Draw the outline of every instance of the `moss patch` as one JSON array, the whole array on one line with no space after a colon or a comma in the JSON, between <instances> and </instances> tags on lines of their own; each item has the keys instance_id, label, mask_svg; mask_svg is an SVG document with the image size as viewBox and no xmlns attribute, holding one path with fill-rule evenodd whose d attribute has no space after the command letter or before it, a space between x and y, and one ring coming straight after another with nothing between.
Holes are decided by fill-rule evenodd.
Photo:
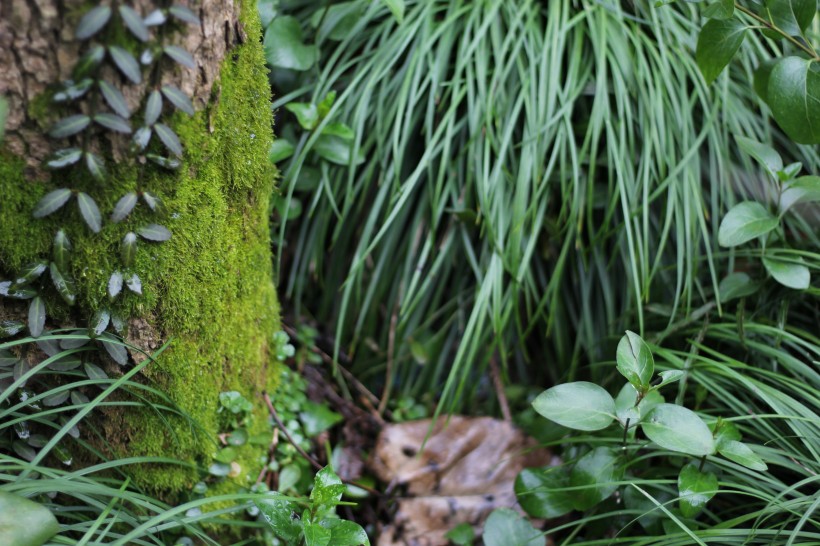
<instances>
[{"instance_id":1,"label":"moss patch","mask_svg":"<svg viewBox=\"0 0 820 546\"><path fill-rule=\"evenodd\" d=\"M261 428L266 424L266 411L259 394L264 389L274 390L277 376L268 356L272 333L279 329L279 308L272 280L268 211L275 173L266 156L272 139L268 80L260 40L261 31L253 1L242 0L242 16L248 40L234 49L223 63L220 80L214 86L215 103L192 118L177 118L173 124L187 150L184 165L177 174L148 166L141 175L134 168L115 168L104 190L91 180L75 177L56 182L53 187L70 187L91 193L106 216L125 192L145 189L161 197L168 212L158 219L142 202L124 224L107 223L100 234L91 234L81 221L74 204L43 221L30 219L33 204L51 187L26 181L21 160L0 154L0 268L10 276L25 262L48 255L53 232L64 226L74 246L72 270L79 291L77 317L86 317L98 306L107 305L106 284L111 271L122 269L118 248L125 233L153 221L167 226L174 235L163 245L141 241L133 270L142 280L144 296L126 294L115 304L123 314L145 317L171 344L156 363L148 366L146 375L200 422L209 438L197 438L183 421L173 422L174 435L150 412L130 411L121 415L121 434L108 440L123 454L172 456L188 462L207 463L216 447L212 440L225 424L219 422L218 396L221 391L237 390L254 403L258 414L253 420ZM140 484L165 493L186 491L199 477L194 470L153 466L142 469L137 477ZM240 466L254 476L266 447L244 449ZM234 480L245 482L245 473Z\"/></svg>"}]
</instances>

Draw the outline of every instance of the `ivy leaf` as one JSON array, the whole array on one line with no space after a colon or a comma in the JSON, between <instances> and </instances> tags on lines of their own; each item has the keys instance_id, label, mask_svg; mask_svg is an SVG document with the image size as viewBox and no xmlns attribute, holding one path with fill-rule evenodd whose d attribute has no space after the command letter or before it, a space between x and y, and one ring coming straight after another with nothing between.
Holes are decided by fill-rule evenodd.
<instances>
[{"instance_id":1,"label":"ivy leaf","mask_svg":"<svg viewBox=\"0 0 820 546\"><path fill-rule=\"evenodd\" d=\"M113 62L125 77L135 84L138 84L142 82L140 67L133 55L126 50L118 46L109 46L108 50Z\"/></svg>"},{"instance_id":2,"label":"ivy leaf","mask_svg":"<svg viewBox=\"0 0 820 546\"><path fill-rule=\"evenodd\" d=\"M167 18L164 12L160 9L156 9L150 13L146 16L144 20L144 24L148 26L156 26L164 24L166 22Z\"/></svg>"},{"instance_id":3,"label":"ivy leaf","mask_svg":"<svg viewBox=\"0 0 820 546\"><path fill-rule=\"evenodd\" d=\"M14 283L18 285L24 285L40 277L44 273L47 268L47 262L41 261L37 261L35 262L30 262L23 267Z\"/></svg>"},{"instance_id":4,"label":"ivy leaf","mask_svg":"<svg viewBox=\"0 0 820 546\"><path fill-rule=\"evenodd\" d=\"M112 113L101 113L95 115L93 119L96 123L110 130L125 134L130 134L132 130L128 122L124 118Z\"/></svg>"},{"instance_id":5,"label":"ivy leaf","mask_svg":"<svg viewBox=\"0 0 820 546\"><path fill-rule=\"evenodd\" d=\"M200 19L189 9L187 7L175 4L168 9L169 14L181 21L189 24L196 25L200 25Z\"/></svg>"},{"instance_id":6,"label":"ivy leaf","mask_svg":"<svg viewBox=\"0 0 820 546\"><path fill-rule=\"evenodd\" d=\"M128 353L125 347L115 338L109 334L102 334L99 338L104 348L111 358L118 364L122 366L126 365L128 362Z\"/></svg>"},{"instance_id":7,"label":"ivy leaf","mask_svg":"<svg viewBox=\"0 0 820 546\"><path fill-rule=\"evenodd\" d=\"M572 498L577 493L573 491L561 491L569 486L569 478L562 468L553 466L548 466L539 468L526 468L521 471L516 478L514 488L517 499L521 507L531 516L536 518L551 519L567 514L573 510Z\"/></svg>"},{"instance_id":8,"label":"ivy leaf","mask_svg":"<svg viewBox=\"0 0 820 546\"><path fill-rule=\"evenodd\" d=\"M773 68L769 77L768 92L768 103L778 124L791 139L800 144L820 144L820 74L811 69L812 61L791 56L780 59Z\"/></svg>"},{"instance_id":9,"label":"ivy leaf","mask_svg":"<svg viewBox=\"0 0 820 546\"><path fill-rule=\"evenodd\" d=\"M722 220L719 228L718 241L721 246L728 247L734 247L766 234L776 228L779 221L767 211L764 206L757 202L751 201L745 201L733 207Z\"/></svg>"},{"instance_id":10,"label":"ivy leaf","mask_svg":"<svg viewBox=\"0 0 820 546\"><path fill-rule=\"evenodd\" d=\"M618 370L638 391L645 391L648 387L654 373L654 358L649 347L640 336L628 330L618 344L616 356Z\"/></svg>"},{"instance_id":11,"label":"ivy leaf","mask_svg":"<svg viewBox=\"0 0 820 546\"><path fill-rule=\"evenodd\" d=\"M719 443L718 448L719 453L728 459L741 465L756 471L764 471L768 470L766 463L756 454L755 454L747 444L734 440L726 440Z\"/></svg>"},{"instance_id":12,"label":"ivy leaf","mask_svg":"<svg viewBox=\"0 0 820 546\"><path fill-rule=\"evenodd\" d=\"M133 137L132 141L135 148L139 151L143 151L147 146L150 141L152 134L152 128L144 126L136 130Z\"/></svg>"},{"instance_id":13,"label":"ivy leaf","mask_svg":"<svg viewBox=\"0 0 820 546\"><path fill-rule=\"evenodd\" d=\"M101 335L107 328L110 322L110 312L104 308L100 308L93 314L89 324L89 337L95 338Z\"/></svg>"},{"instance_id":14,"label":"ivy leaf","mask_svg":"<svg viewBox=\"0 0 820 546\"><path fill-rule=\"evenodd\" d=\"M112 110L122 118L127 119L130 117L131 113L124 97L120 90L115 87L110 83L104 80L100 80L98 83L99 88L103 97Z\"/></svg>"},{"instance_id":15,"label":"ivy leaf","mask_svg":"<svg viewBox=\"0 0 820 546\"><path fill-rule=\"evenodd\" d=\"M184 49L178 46L169 45L163 47L163 52L169 57L177 63L189 69L195 69L196 65L194 60L190 53Z\"/></svg>"},{"instance_id":16,"label":"ivy leaf","mask_svg":"<svg viewBox=\"0 0 820 546\"><path fill-rule=\"evenodd\" d=\"M143 20L133 8L126 6L121 6L118 8L121 17L125 25L131 33L133 35L139 40L143 42L148 41L149 37L148 30Z\"/></svg>"},{"instance_id":17,"label":"ivy leaf","mask_svg":"<svg viewBox=\"0 0 820 546\"><path fill-rule=\"evenodd\" d=\"M47 193L35 206L33 213L33 218L42 218L49 215L58 210L69 200L72 194L72 190L65 188L61 188Z\"/></svg>"},{"instance_id":18,"label":"ivy leaf","mask_svg":"<svg viewBox=\"0 0 820 546\"><path fill-rule=\"evenodd\" d=\"M743 272L735 272L728 275L721 280L718 288L720 295L720 302L724 303L734 299L746 297L754 294L760 289L760 283L752 280L749 275Z\"/></svg>"},{"instance_id":19,"label":"ivy leaf","mask_svg":"<svg viewBox=\"0 0 820 546\"><path fill-rule=\"evenodd\" d=\"M50 272L53 283L58 292L66 303L70 306L74 305L76 298L73 282L62 274L56 263L52 262L50 265Z\"/></svg>"},{"instance_id":20,"label":"ivy leaf","mask_svg":"<svg viewBox=\"0 0 820 546\"><path fill-rule=\"evenodd\" d=\"M157 212L162 206L162 200L147 191L142 193L142 197L147 206L151 209L152 212Z\"/></svg>"},{"instance_id":21,"label":"ivy leaf","mask_svg":"<svg viewBox=\"0 0 820 546\"><path fill-rule=\"evenodd\" d=\"M304 44L300 22L293 16L276 16L266 30L264 38L264 52L269 65L274 67L302 71L308 70L316 62L318 55L317 46Z\"/></svg>"},{"instance_id":22,"label":"ivy leaf","mask_svg":"<svg viewBox=\"0 0 820 546\"><path fill-rule=\"evenodd\" d=\"M767 170L774 178L779 171L783 170L783 161L779 153L771 147L742 136L736 136L735 138L741 150L751 156L767 169Z\"/></svg>"},{"instance_id":23,"label":"ivy leaf","mask_svg":"<svg viewBox=\"0 0 820 546\"><path fill-rule=\"evenodd\" d=\"M120 222L128 216L136 205L138 198L136 192L129 192L117 201L111 216L111 220L116 223Z\"/></svg>"},{"instance_id":24,"label":"ivy leaf","mask_svg":"<svg viewBox=\"0 0 820 546\"><path fill-rule=\"evenodd\" d=\"M119 271L115 271L110 275L108 282L108 293L111 300L115 299L118 294L122 291L123 281L123 276Z\"/></svg>"},{"instance_id":25,"label":"ivy leaf","mask_svg":"<svg viewBox=\"0 0 820 546\"><path fill-rule=\"evenodd\" d=\"M86 13L81 19L75 31L75 38L79 40L85 40L97 34L109 21L111 17L112 11L109 6L97 6Z\"/></svg>"},{"instance_id":26,"label":"ivy leaf","mask_svg":"<svg viewBox=\"0 0 820 546\"><path fill-rule=\"evenodd\" d=\"M604 429L613 422L615 411L615 402L609 393L601 387L593 383L583 381L561 384L553 387L539 394L532 403L534 409L543 416L563 426L577 430L592 431Z\"/></svg>"},{"instance_id":27,"label":"ivy leaf","mask_svg":"<svg viewBox=\"0 0 820 546\"><path fill-rule=\"evenodd\" d=\"M308 103L292 102L285 105L285 109L293 113L296 117L298 122L303 129L309 131L315 128L319 120L319 114L316 104Z\"/></svg>"},{"instance_id":28,"label":"ivy leaf","mask_svg":"<svg viewBox=\"0 0 820 546\"><path fill-rule=\"evenodd\" d=\"M53 262L62 270L66 270L70 261L69 254L72 247L71 243L63 229L60 229L56 232L53 244L52 253Z\"/></svg>"},{"instance_id":29,"label":"ivy leaf","mask_svg":"<svg viewBox=\"0 0 820 546\"><path fill-rule=\"evenodd\" d=\"M499 508L492 511L485 523L483 533L483 539L485 546L546 546L546 540L543 533L533 527L531 523L517 512L509 508Z\"/></svg>"},{"instance_id":30,"label":"ivy leaf","mask_svg":"<svg viewBox=\"0 0 820 546\"><path fill-rule=\"evenodd\" d=\"M691 518L695 517L712 497L716 494L719 488L717 476L713 473L709 472L701 472L694 464L688 464L681 471L678 478L679 506L684 517Z\"/></svg>"},{"instance_id":31,"label":"ivy leaf","mask_svg":"<svg viewBox=\"0 0 820 546\"><path fill-rule=\"evenodd\" d=\"M192 103L190 99L186 94L176 87L172 85L163 85L162 90L162 94L178 109L190 115L194 115L195 111Z\"/></svg>"},{"instance_id":32,"label":"ivy leaf","mask_svg":"<svg viewBox=\"0 0 820 546\"><path fill-rule=\"evenodd\" d=\"M174 158L168 158L154 154L146 154L146 156L149 160L163 168L171 170L175 170L179 168L181 164L180 161Z\"/></svg>"},{"instance_id":33,"label":"ivy leaf","mask_svg":"<svg viewBox=\"0 0 820 546\"><path fill-rule=\"evenodd\" d=\"M37 296L30 302L28 313L28 325L30 333L34 337L39 337L43 332L45 323L46 313L45 305L41 297Z\"/></svg>"},{"instance_id":34,"label":"ivy leaf","mask_svg":"<svg viewBox=\"0 0 820 546\"><path fill-rule=\"evenodd\" d=\"M83 219L89 227L94 233L99 233L101 226L101 213L95 201L87 194L83 192L79 192L77 195L77 199L81 215Z\"/></svg>"},{"instance_id":35,"label":"ivy leaf","mask_svg":"<svg viewBox=\"0 0 820 546\"><path fill-rule=\"evenodd\" d=\"M763 257L762 261L766 269L776 281L786 287L798 290L804 290L809 288L810 282L810 271L801 257L787 261L775 258L767 257Z\"/></svg>"},{"instance_id":36,"label":"ivy leaf","mask_svg":"<svg viewBox=\"0 0 820 546\"><path fill-rule=\"evenodd\" d=\"M145 124L148 126L153 125L157 120L161 114L162 108L162 96L159 91L155 90L149 94L146 104L144 118Z\"/></svg>"},{"instance_id":37,"label":"ivy leaf","mask_svg":"<svg viewBox=\"0 0 820 546\"><path fill-rule=\"evenodd\" d=\"M124 236L121 246L121 257L123 264L127 267L133 265L136 252L137 242L136 234L129 232Z\"/></svg>"},{"instance_id":38,"label":"ivy leaf","mask_svg":"<svg viewBox=\"0 0 820 546\"><path fill-rule=\"evenodd\" d=\"M623 470L619 465L617 451L611 448L597 447L580 458L570 473L570 486L574 488L578 487L583 489L576 490L572 496L572 500L575 510L587 510L612 495L619 486L618 482L623 474Z\"/></svg>"},{"instance_id":39,"label":"ivy leaf","mask_svg":"<svg viewBox=\"0 0 820 546\"><path fill-rule=\"evenodd\" d=\"M101 182L105 180L106 176L106 170L102 158L91 152L84 153L87 169L94 179Z\"/></svg>"},{"instance_id":40,"label":"ivy leaf","mask_svg":"<svg viewBox=\"0 0 820 546\"><path fill-rule=\"evenodd\" d=\"M25 324L23 322L14 320L4 320L0 322L0 338L4 338L14 336L25 328Z\"/></svg>"},{"instance_id":41,"label":"ivy leaf","mask_svg":"<svg viewBox=\"0 0 820 546\"><path fill-rule=\"evenodd\" d=\"M154 128L157 135L169 151L176 156L180 157L183 151L182 146L175 132L167 126L161 123L155 123Z\"/></svg>"},{"instance_id":42,"label":"ivy leaf","mask_svg":"<svg viewBox=\"0 0 820 546\"><path fill-rule=\"evenodd\" d=\"M282 138L277 138L273 142L269 151L269 161L273 164L277 163L292 156L295 150L295 148L292 143Z\"/></svg>"},{"instance_id":43,"label":"ivy leaf","mask_svg":"<svg viewBox=\"0 0 820 546\"><path fill-rule=\"evenodd\" d=\"M729 63L742 43L746 32L746 26L736 19L721 20L717 19L710 19L703 27L699 35L696 50L696 61L707 84L711 84Z\"/></svg>"},{"instance_id":44,"label":"ivy leaf","mask_svg":"<svg viewBox=\"0 0 820 546\"><path fill-rule=\"evenodd\" d=\"M664 403L656 406L649 414L641 426L644 433L649 439L663 448L673 451L684 453L698 457L713 454L715 450L715 444L710 429L697 414L681 406Z\"/></svg>"},{"instance_id":45,"label":"ivy leaf","mask_svg":"<svg viewBox=\"0 0 820 546\"><path fill-rule=\"evenodd\" d=\"M149 224L149 225L142 227L137 230L137 233L146 240L159 242L168 241L171 237L171 233L168 229L161 225L155 224Z\"/></svg>"},{"instance_id":46,"label":"ivy leaf","mask_svg":"<svg viewBox=\"0 0 820 546\"><path fill-rule=\"evenodd\" d=\"M49 131L49 135L54 138L65 138L76 134L87 128L91 121L91 119L88 115L82 114L77 114L59 120Z\"/></svg>"},{"instance_id":47,"label":"ivy leaf","mask_svg":"<svg viewBox=\"0 0 820 546\"><path fill-rule=\"evenodd\" d=\"M127 279L126 284L127 288L132 292L137 294L142 295L142 287L141 280L137 274L133 274Z\"/></svg>"},{"instance_id":48,"label":"ivy leaf","mask_svg":"<svg viewBox=\"0 0 820 546\"><path fill-rule=\"evenodd\" d=\"M105 48L99 44L91 47L88 51L79 58L73 69L73 76L77 79L83 78L95 70L96 70L105 57Z\"/></svg>"},{"instance_id":49,"label":"ivy leaf","mask_svg":"<svg viewBox=\"0 0 820 546\"><path fill-rule=\"evenodd\" d=\"M708 6L703 12L703 16L707 18L723 20L731 18L734 14L734 0L717 0L717 1Z\"/></svg>"},{"instance_id":50,"label":"ivy leaf","mask_svg":"<svg viewBox=\"0 0 820 546\"><path fill-rule=\"evenodd\" d=\"M47 162L46 164L49 168L58 169L69 166L78 162L82 156L82 150L79 148L73 147L56 151Z\"/></svg>"}]
</instances>

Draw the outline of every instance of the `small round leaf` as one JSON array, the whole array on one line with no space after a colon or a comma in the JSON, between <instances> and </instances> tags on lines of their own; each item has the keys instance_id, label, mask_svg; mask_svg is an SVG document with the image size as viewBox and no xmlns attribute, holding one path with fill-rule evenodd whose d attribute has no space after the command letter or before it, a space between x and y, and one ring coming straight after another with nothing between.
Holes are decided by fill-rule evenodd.
<instances>
[{"instance_id":1,"label":"small round leaf","mask_svg":"<svg viewBox=\"0 0 820 546\"><path fill-rule=\"evenodd\" d=\"M563 426L577 430L590 431L601 430L610 425L615 417L615 403L611 395L601 387L589 382L574 382L555 386L539 394L532 404L535 410L543 416Z\"/></svg>"}]
</instances>

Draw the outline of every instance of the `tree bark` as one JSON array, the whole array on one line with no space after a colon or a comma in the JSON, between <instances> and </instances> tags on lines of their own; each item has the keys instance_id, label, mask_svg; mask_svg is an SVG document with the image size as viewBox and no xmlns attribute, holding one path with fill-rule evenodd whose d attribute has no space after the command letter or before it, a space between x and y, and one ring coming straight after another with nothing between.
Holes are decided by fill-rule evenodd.
<instances>
[{"instance_id":1,"label":"tree bark","mask_svg":"<svg viewBox=\"0 0 820 546\"><path fill-rule=\"evenodd\" d=\"M173 423L173 434L149 412L131 411L108 414L103 425L113 450L130 456L163 455L200 463L207 462L214 448L212 440L226 424L218 413L219 392L237 390L259 407L252 426L261 431L266 423L264 405L258 403L260 391L275 387L276 373L268 359L272 333L279 327L278 306L271 273L268 214L274 174L266 156L271 143L270 92L260 41L260 28L253 0L204 0L187 4L202 22L198 25L178 25L168 39L192 53L197 68L188 71L169 63L158 78L143 78L146 83L131 86L112 65L100 74L121 88L131 112L139 111L148 92L165 84L174 85L190 96L197 113L190 118L180 113L162 119L177 132L185 148L180 170L170 171L136 161L127 162L129 137L98 134L88 146L106 158L110 174L102 184L86 174L45 170L42 162L66 142L48 137L48 128L66 113L65 106L51 102L58 85L71 77L72 67L90 42L75 40L74 29L89 5L85 0L3 0L0 4L0 95L6 96L10 104L5 140L0 146L0 278L12 278L26 262L49 258L55 231L63 228L73 245L70 275L76 280L77 304L69 308L51 286L41 286L49 317L47 327L84 326L94 311L106 305L130 317L126 340L150 353L168 342L170 347L144 373L201 423L210 438L197 438L183 420ZM142 280L142 296L126 291L110 304L106 284L112 272L123 268L119 252L124 235L149 223L164 224L173 232L170 240L161 244L140 241L133 270ZM95 234L84 223L74 204L40 220L32 217L34 206L47 192L64 186L92 196L102 212L103 227ZM126 193L149 191L162 199L167 213L160 220L143 203L122 223L108 221L116 202ZM158 490L181 491L198 478L194 471L168 468L146 470L140 480ZM241 454L239 480L258 471L258 454L248 445ZM138 56L140 44L120 24L107 34ZM164 0L138 0L126 3L143 16L170 4ZM0 298L0 319L21 311L12 301ZM102 99L81 107L83 112L105 106ZM122 370L112 360L107 367L112 374Z\"/></svg>"}]
</instances>

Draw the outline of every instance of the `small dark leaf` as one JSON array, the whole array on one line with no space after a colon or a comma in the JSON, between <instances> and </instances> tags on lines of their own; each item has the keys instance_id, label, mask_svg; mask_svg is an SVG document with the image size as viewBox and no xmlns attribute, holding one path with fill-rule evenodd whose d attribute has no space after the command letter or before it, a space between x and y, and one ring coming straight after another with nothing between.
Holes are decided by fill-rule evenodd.
<instances>
[{"instance_id":1,"label":"small dark leaf","mask_svg":"<svg viewBox=\"0 0 820 546\"><path fill-rule=\"evenodd\" d=\"M53 126L49 132L49 135L54 138L65 138L83 131L90 124L91 118L84 114L77 114L61 119Z\"/></svg>"},{"instance_id":2,"label":"small dark leaf","mask_svg":"<svg viewBox=\"0 0 820 546\"><path fill-rule=\"evenodd\" d=\"M109 46L109 53L112 59L115 64L125 77L129 79L133 83L137 84L141 83L141 73L139 65L133 55L123 48L116 46Z\"/></svg>"},{"instance_id":3,"label":"small dark leaf","mask_svg":"<svg viewBox=\"0 0 820 546\"><path fill-rule=\"evenodd\" d=\"M115 331L121 335L125 335L126 329L126 323L124 319L120 315L116 313L112 313L111 320L112 325Z\"/></svg>"},{"instance_id":4,"label":"small dark leaf","mask_svg":"<svg viewBox=\"0 0 820 546\"><path fill-rule=\"evenodd\" d=\"M110 312L104 308L99 308L93 315L89 323L89 336L93 338L100 336L105 331L109 324L110 320Z\"/></svg>"},{"instance_id":5,"label":"small dark leaf","mask_svg":"<svg viewBox=\"0 0 820 546\"><path fill-rule=\"evenodd\" d=\"M143 126L145 127L141 127L135 131L132 141L134 146L136 150L141 151L145 149L150 141L152 134L152 128Z\"/></svg>"},{"instance_id":6,"label":"small dark leaf","mask_svg":"<svg viewBox=\"0 0 820 546\"><path fill-rule=\"evenodd\" d=\"M110 19L113 10L108 6L97 6L86 13L81 19L75 31L75 37L79 40L85 40L91 37L101 30L106 25Z\"/></svg>"},{"instance_id":7,"label":"small dark leaf","mask_svg":"<svg viewBox=\"0 0 820 546\"><path fill-rule=\"evenodd\" d=\"M93 119L98 124L113 131L126 134L130 134L132 131L128 122L123 118L115 114L109 113L101 113L95 115Z\"/></svg>"},{"instance_id":8,"label":"small dark leaf","mask_svg":"<svg viewBox=\"0 0 820 546\"><path fill-rule=\"evenodd\" d=\"M167 18L163 11L159 9L156 9L144 18L144 24L148 26L153 26L162 25L167 19Z\"/></svg>"},{"instance_id":9,"label":"small dark leaf","mask_svg":"<svg viewBox=\"0 0 820 546\"><path fill-rule=\"evenodd\" d=\"M163 50L165 54L179 64L190 69L197 68L194 60L190 53L181 47L171 45L169 46L164 46Z\"/></svg>"},{"instance_id":10,"label":"small dark leaf","mask_svg":"<svg viewBox=\"0 0 820 546\"><path fill-rule=\"evenodd\" d=\"M59 229L55 235L52 251L52 258L57 267L62 270L66 270L70 260L69 253L72 247L72 246L68 238L63 229Z\"/></svg>"},{"instance_id":11,"label":"small dark leaf","mask_svg":"<svg viewBox=\"0 0 820 546\"><path fill-rule=\"evenodd\" d=\"M178 157L182 156L182 146L175 132L165 125L161 123L156 123L154 129L157 135L170 152Z\"/></svg>"},{"instance_id":12,"label":"small dark leaf","mask_svg":"<svg viewBox=\"0 0 820 546\"><path fill-rule=\"evenodd\" d=\"M161 114L162 110L162 97L159 91L154 90L149 95L146 103L144 117L145 125L148 126L153 125L157 120Z\"/></svg>"},{"instance_id":13,"label":"small dark leaf","mask_svg":"<svg viewBox=\"0 0 820 546\"><path fill-rule=\"evenodd\" d=\"M100 367L90 363L84 363L84 369L86 374L88 378L92 380L103 381L108 379L108 375Z\"/></svg>"},{"instance_id":14,"label":"small dark leaf","mask_svg":"<svg viewBox=\"0 0 820 546\"><path fill-rule=\"evenodd\" d=\"M85 155L87 169L94 179L101 182L105 180L106 176L106 170L102 158L91 152L86 152Z\"/></svg>"},{"instance_id":15,"label":"small dark leaf","mask_svg":"<svg viewBox=\"0 0 820 546\"><path fill-rule=\"evenodd\" d=\"M127 268L133 265L136 252L137 242L136 234L129 232L125 236L122 242L121 249L121 256L123 263Z\"/></svg>"},{"instance_id":16,"label":"small dark leaf","mask_svg":"<svg viewBox=\"0 0 820 546\"><path fill-rule=\"evenodd\" d=\"M46 312L45 305L41 297L37 296L30 302L28 313L28 324L30 333L34 337L38 337L42 334L45 324Z\"/></svg>"},{"instance_id":17,"label":"small dark leaf","mask_svg":"<svg viewBox=\"0 0 820 546\"><path fill-rule=\"evenodd\" d=\"M101 93L106 102L114 112L126 120L130 117L131 113L125 99L120 90L115 87L110 83L104 80L100 80L98 83Z\"/></svg>"},{"instance_id":18,"label":"small dark leaf","mask_svg":"<svg viewBox=\"0 0 820 546\"><path fill-rule=\"evenodd\" d=\"M743 41L748 27L737 19L728 19L724 20L710 19L702 28L698 38L696 53L696 61L707 84L711 84L729 63L739 48Z\"/></svg>"},{"instance_id":19,"label":"small dark leaf","mask_svg":"<svg viewBox=\"0 0 820 546\"><path fill-rule=\"evenodd\" d=\"M71 391L70 397L73 405L80 406L88 404L90 401L88 397L84 394L78 391L74 390L75 391Z\"/></svg>"},{"instance_id":20,"label":"small dark leaf","mask_svg":"<svg viewBox=\"0 0 820 546\"><path fill-rule=\"evenodd\" d=\"M69 166L78 162L82 156L82 149L74 147L72 148L62 149L55 152L47 162L46 164L49 168L58 169Z\"/></svg>"},{"instance_id":21,"label":"small dark leaf","mask_svg":"<svg viewBox=\"0 0 820 546\"><path fill-rule=\"evenodd\" d=\"M173 85L164 85L162 88L162 94L178 109L190 115L194 115L195 111L192 103L189 97L183 92Z\"/></svg>"},{"instance_id":22,"label":"small dark leaf","mask_svg":"<svg viewBox=\"0 0 820 546\"><path fill-rule=\"evenodd\" d=\"M91 230L95 233L99 233L101 226L101 213L95 201L87 194L83 192L79 192L77 195L77 200L80 212L83 219Z\"/></svg>"},{"instance_id":23,"label":"small dark leaf","mask_svg":"<svg viewBox=\"0 0 820 546\"><path fill-rule=\"evenodd\" d=\"M140 63L147 66L153 63L155 56L154 50L151 48L147 48L140 54Z\"/></svg>"},{"instance_id":24,"label":"small dark leaf","mask_svg":"<svg viewBox=\"0 0 820 546\"><path fill-rule=\"evenodd\" d=\"M180 166L180 161L176 159L163 157L156 154L145 154L148 159L161 167L171 170L177 170Z\"/></svg>"},{"instance_id":25,"label":"small dark leaf","mask_svg":"<svg viewBox=\"0 0 820 546\"><path fill-rule=\"evenodd\" d=\"M122 345L112 336L106 334L99 338L106 351L115 362L120 365L126 365L128 362L128 354L126 348Z\"/></svg>"},{"instance_id":26,"label":"small dark leaf","mask_svg":"<svg viewBox=\"0 0 820 546\"><path fill-rule=\"evenodd\" d=\"M83 78L78 83L74 83L71 79L65 82L62 91L58 92L53 95L52 100L57 103L66 102L80 98L86 94L90 89L93 83L92 78Z\"/></svg>"},{"instance_id":27,"label":"small dark leaf","mask_svg":"<svg viewBox=\"0 0 820 546\"><path fill-rule=\"evenodd\" d=\"M145 43L149 38L148 30L143 20L135 10L127 6L120 6L119 9L120 16L128 29L136 38Z\"/></svg>"},{"instance_id":28,"label":"small dark leaf","mask_svg":"<svg viewBox=\"0 0 820 546\"><path fill-rule=\"evenodd\" d=\"M142 197L147 205L153 212L157 212L162 206L162 202L159 198L148 192L142 192Z\"/></svg>"},{"instance_id":29,"label":"small dark leaf","mask_svg":"<svg viewBox=\"0 0 820 546\"><path fill-rule=\"evenodd\" d=\"M36 342L36 344L40 350L50 357L54 357L60 353L60 346L57 340L49 338L44 338Z\"/></svg>"},{"instance_id":30,"label":"small dark leaf","mask_svg":"<svg viewBox=\"0 0 820 546\"><path fill-rule=\"evenodd\" d=\"M69 305L74 305L76 298L73 283L70 279L64 277L54 262L50 263L50 269L51 277L55 287L65 302Z\"/></svg>"},{"instance_id":31,"label":"small dark leaf","mask_svg":"<svg viewBox=\"0 0 820 546\"><path fill-rule=\"evenodd\" d=\"M181 21L191 24L196 25L200 25L200 20L191 10L186 7L180 5L174 4L169 8L168 12L173 16Z\"/></svg>"},{"instance_id":32,"label":"small dark leaf","mask_svg":"<svg viewBox=\"0 0 820 546\"><path fill-rule=\"evenodd\" d=\"M14 283L18 285L24 285L40 277L44 273L48 266L47 262L41 261L36 262L30 262L23 267Z\"/></svg>"},{"instance_id":33,"label":"small dark leaf","mask_svg":"<svg viewBox=\"0 0 820 546\"><path fill-rule=\"evenodd\" d=\"M155 224L150 224L140 228L136 231L140 236L147 240L159 242L168 241L171 237L171 233L168 229L161 225Z\"/></svg>"},{"instance_id":34,"label":"small dark leaf","mask_svg":"<svg viewBox=\"0 0 820 546\"><path fill-rule=\"evenodd\" d=\"M114 222L119 222L126 218L131 213L137 202L137 196L136 192L129 192L118 201L111 216L111 220Z\"/></svg>"},{"instance_id":35,"label":"small dark leaf","mask_svg":"<svg viewBox=\"0 0 820 546\"><path fill-rule=\"evenodd\" d=\"M141 280L137 274L133 274L126 281L127 288L132 292L137 294L142 295L142 287Z\"/></svg>"},{"instance_id":36,"label":"small dark leaf","mask_svg":"<svg viewBox=\"0 0 820 546\"><path fill-rule=\"evenodd\" d=\"M105 54L105 48L99 45L95 45L90 48L77 62L74 68L73 73L74 77L78 79L85 77L96 69L100 64L104 58Z\"/></svg>"},{"instance_id":37,"label":"small dark leaf","mask_svg":"<svg viewBox=\"0 0 820 546\"><path fill-rule=\"evenodd\" d=\"M108 283L108 291L109 297L113 300L121 292L123 284L123 276L119 271L115 271L110 277Z\"/></svg>"},{"instance_id":38,"label":"small dark leaf","mask_svg":"<svg viewBox=\"0 0 820 546\"><path fill-rule=\"evenodd\" d=\"M64 188L59 188L61 189L54 190L45 195L36 205L33 212L34 218L42 218L51 214L62 207L69 199L72 193L70 189Z\"/></svg>"},{"instance_id":39,"label":"small dark leaf","mask_svg":"<svg viewBox=\"0 0 820 546\"><path fill-rule=\"evenodd\" d=\"M32 448L21 441L15 440L12 444L13 451L22 458L28 461L33 461L36 456L36 452Z\"/></svg>"},{"instance_id":40,"label":"small dark leaf","mask_svg":"<svg viewBox=\"0 0 820 546\"><path fill-rule=\"evenodd\" d=\"M10 337L15 335L24 329L25 325L23 322L14 320L5 320L0 322L0 338Z\"/></svg>"},{"instance_id":41,"label":"small dark leaf","mask_svg":"<svg viewBox=\"0 0 820 546\"><path fill-rule=\"evenodd\" d=\"M70 390L65 390L45 397L42 401L43 405L47 407L54 407L58 406L62 404L69 399L71 392Z\"/></svg>"}]
</instances>

